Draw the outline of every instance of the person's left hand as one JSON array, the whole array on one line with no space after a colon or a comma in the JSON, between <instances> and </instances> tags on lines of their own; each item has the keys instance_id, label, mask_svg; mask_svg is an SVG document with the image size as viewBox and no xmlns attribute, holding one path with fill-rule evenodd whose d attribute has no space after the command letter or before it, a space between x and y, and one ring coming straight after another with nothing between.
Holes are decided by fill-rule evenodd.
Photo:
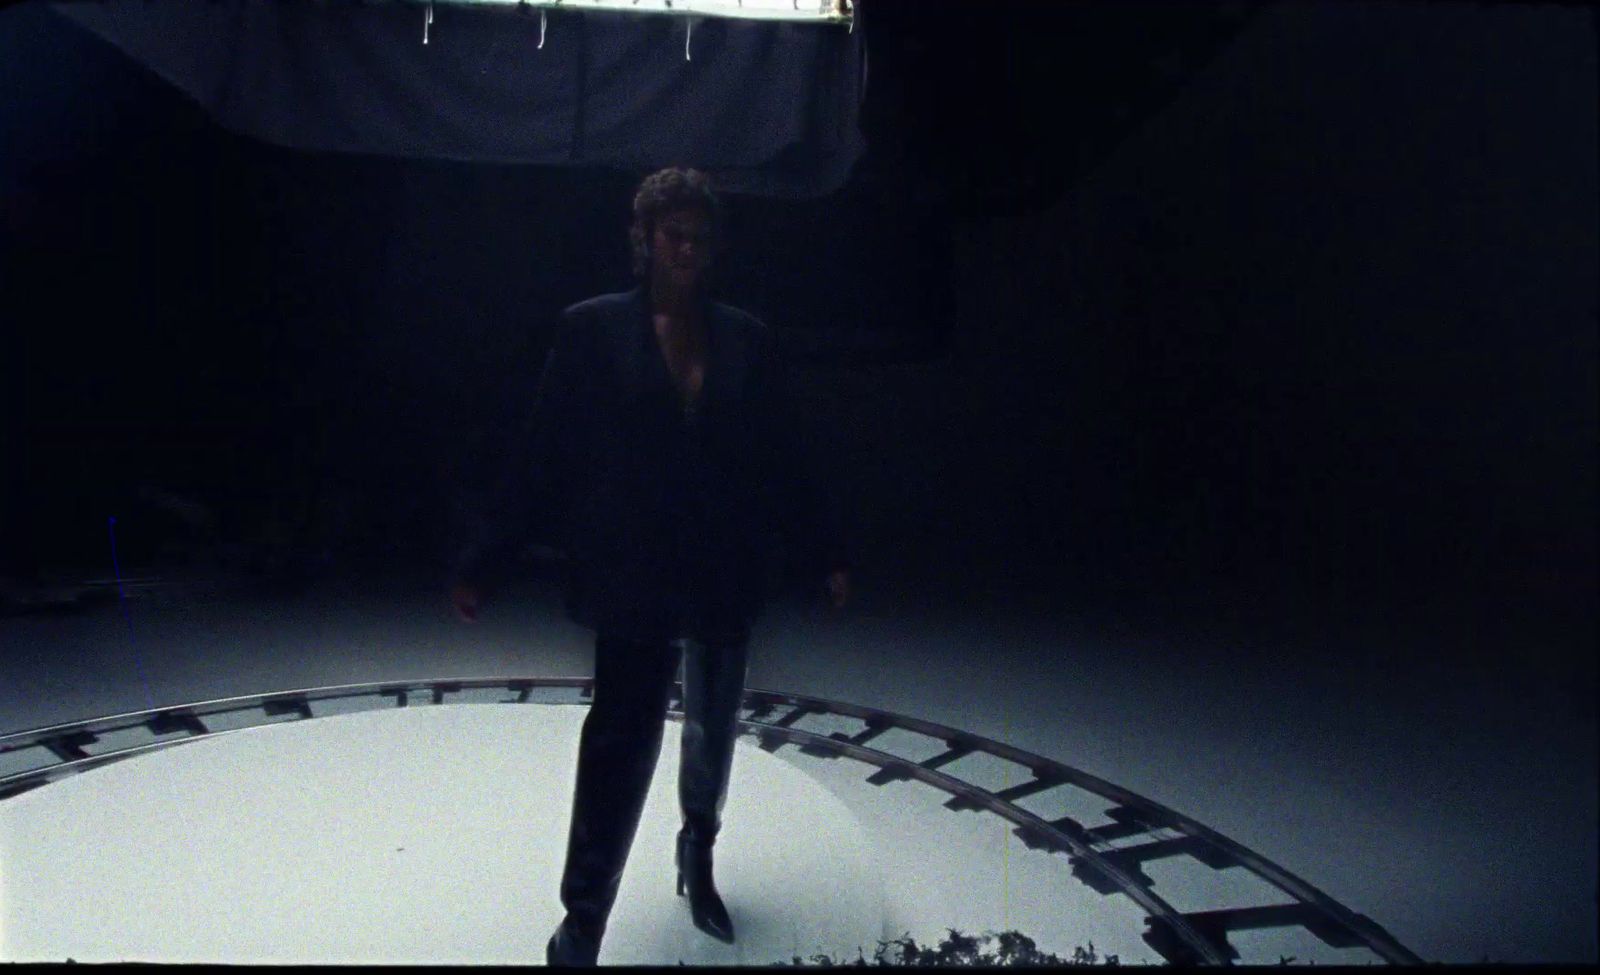
<instances>
[{"instance_id":1,"label":"person's left hand","mask_svg":"<svg viewBox=\"0 0 1600 975\"><path fill-rule=\"evenodd\" d=\"M848 569L838 568L830 572L827 578L827 587L833 608L842 608L848 600L850 592L850 574Z\"/></svg>"}]
</instances>

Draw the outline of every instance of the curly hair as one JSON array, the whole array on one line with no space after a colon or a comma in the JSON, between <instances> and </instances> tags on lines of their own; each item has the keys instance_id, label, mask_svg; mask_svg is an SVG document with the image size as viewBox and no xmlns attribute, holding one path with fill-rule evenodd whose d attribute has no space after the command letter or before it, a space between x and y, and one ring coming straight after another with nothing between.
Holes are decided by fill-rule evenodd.
<instances>
[{"instance_id":1,"label":"curly hair","mask_svg":"<svg viewBox=\"0 0 1600 975\"><path fill-rule=\"evenodd\" d=\"M708 275L716 266L715 258L721 251L723 219L722 205L712 186L709 176L698 170L673 167L660 170L646 177L639 186L632 203L633 220L629 232L632 255L632 268L635 278L643 279L650 273L650 241L658 218L667 212L687 208L698 208L705 212L710 219L712 238L712 260L708 268Z\"/></svg>"}]
</instances>

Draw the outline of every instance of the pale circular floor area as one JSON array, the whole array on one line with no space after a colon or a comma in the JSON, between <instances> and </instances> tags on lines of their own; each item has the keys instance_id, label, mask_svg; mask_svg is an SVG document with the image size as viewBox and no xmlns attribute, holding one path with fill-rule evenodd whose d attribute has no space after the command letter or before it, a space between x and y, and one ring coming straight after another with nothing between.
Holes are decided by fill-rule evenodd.
<instances>
[{"instance_id":1,"label":"pale circular floor area","mask_svg":"<svg viewBox=\"0 0 1600 975\"><path fill-rule=\"evenodd\" d=\"M353 713L245 729L83 772L0 803L0 961L322 964L544 964L546 942L564 913L558 897L584 706L456 704ZM737 944L727 946L692 927L686 899L674 894L673 840L681 822L676 793L681 724L668 720L655 776L600 956L601 964L769 964L822 950L839 959L891 936L900 916L881 872L886 859L852 812L813 778L740 737L715 860L717 883L736 930Z\"/></svg>"}]
</instances>

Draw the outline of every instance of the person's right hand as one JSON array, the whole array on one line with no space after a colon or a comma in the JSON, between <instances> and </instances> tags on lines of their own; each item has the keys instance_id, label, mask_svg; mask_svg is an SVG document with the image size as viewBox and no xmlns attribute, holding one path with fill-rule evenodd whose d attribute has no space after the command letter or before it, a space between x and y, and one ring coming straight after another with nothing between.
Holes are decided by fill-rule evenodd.
<instances>
[{"instance_id":1,"label":"person's right hand","mask_svg":"<svg viewBox=\"0 0 1600 975\"><path fill-rule=\"evenodd\" d=\"M477 623L480 601L480 594L477 588L467 583L457 583L452 590L452 602L458 618L467 623Z\"/></svg>"}]
</instances>

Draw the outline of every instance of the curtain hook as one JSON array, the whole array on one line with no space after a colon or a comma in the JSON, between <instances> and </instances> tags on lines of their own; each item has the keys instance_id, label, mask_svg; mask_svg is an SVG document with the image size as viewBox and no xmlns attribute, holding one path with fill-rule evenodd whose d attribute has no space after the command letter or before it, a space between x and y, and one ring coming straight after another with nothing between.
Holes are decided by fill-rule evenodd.
<instances>
[{"instance_id":1,"label":"curtain hook","mask_svg":"<svg viewBox=\"0 0 1600 975\"><path fill-rule=\"evenodd\" d=\"M685 50L686 61L691 60L690 53L690 39L692 38L693 18L686 18L685 22L687 26Z\"/></svg>"},{"instance_id":2,"label":"curtain hook","mask_svg":"<svg viewBox=\"0 0 1600 975\"><path fill-rule=\"evenodd\" d=\"M424 45L429 44L429 27L433 20L433 5L432 0L428 0L425 17L424 36L423 41Z\"/></svg>"},{"instance_id":3,"label":"curtain hook","mask_svg":"<svg viewBox=\"0 0 1600 975\"><path fill-rule=\"evenodd\" d=\"M546 11L542 7L540 11L541 17L541 31L538 49L542 50L545 41L546 23Z\"/></svg>"}]
</instances>

